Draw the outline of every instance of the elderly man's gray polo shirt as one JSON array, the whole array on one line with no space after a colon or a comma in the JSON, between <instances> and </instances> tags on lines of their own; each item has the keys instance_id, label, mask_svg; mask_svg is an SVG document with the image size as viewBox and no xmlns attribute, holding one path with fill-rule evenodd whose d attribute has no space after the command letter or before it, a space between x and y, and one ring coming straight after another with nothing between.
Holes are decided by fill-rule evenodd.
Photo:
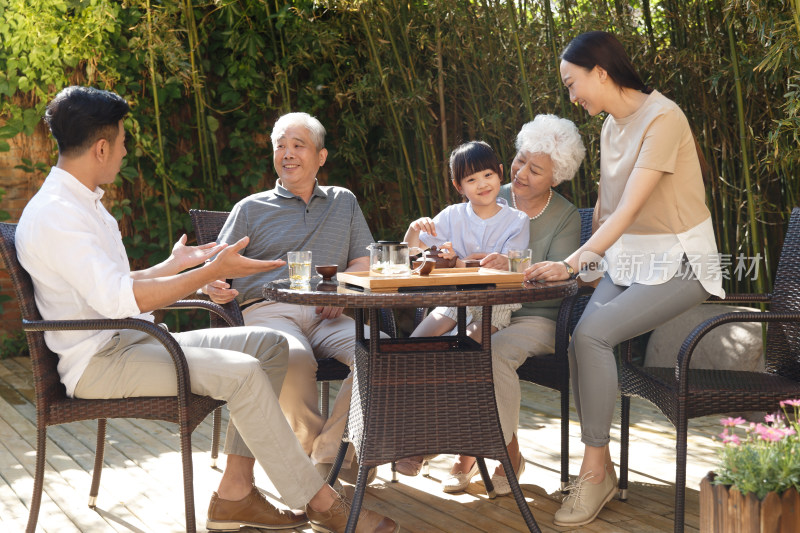
<instances>
[{"instance_id":1,"label":"elderly man's gray polo shirt","mask_svg":"<svg viewBox=\"0 0 800 533\"><path fill-rule=\"evenodd\" d=\"M345 188L330 186L315 186L308 204L279 184L274 189L249 196L236 204L221 231L218 242L231 244L246 236L250 236L250 243L242 252L247 257L265 260L285 259L288 251L312 250L312 275L314 265L338 264L340 272L344 270L350 261L368 255L367 246L374 240L354 194ZM234 280L233 287L239 291L238 301L242 302L262 297L262 287L264 283L281 278L288 278L288 267L284 266L272 271Z\"/></svg>"}]
</instances>

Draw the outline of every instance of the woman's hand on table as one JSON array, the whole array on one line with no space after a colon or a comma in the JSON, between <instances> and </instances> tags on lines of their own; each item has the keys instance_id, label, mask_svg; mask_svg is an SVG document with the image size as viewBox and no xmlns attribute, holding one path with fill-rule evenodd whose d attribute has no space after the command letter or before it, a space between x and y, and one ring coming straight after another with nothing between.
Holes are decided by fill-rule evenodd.
<instances>
[{"instance_id":1,"label":"woman's hand on table","mask_svg":"<svg viewBox=\"0 0 800 533\"><path fill-rule=\"evenodd\" d=\"M563 261L543 261L532 265L524 271L524 281L537 281L542 282L567 280L569 277L566 266Z\"/></svg>"},{"instance_id":2,"label":"woman's hand on table","mask_svg":"<svg viewBox=\"0 0 800 533\"><path fill-rule=\"evenodd\" d=\"M315 310L318 315L323 319L332 319L337 318L344 312L342 307L317 306Z\"/></svg>"},{"instance_id":3,"label":"woman's hand on table","mask_svg":"<svg viewBox=\"0 0 800 533\"><path fill-rule=\"evenodd\" d=\"M481 259L481 267L507 271L509 270L509 261L507 255L495 252L488 254L472 254L466 258L469 259ZM478 255L481 257L473 257L473 255Z\"/></svg>"}]
</instances>

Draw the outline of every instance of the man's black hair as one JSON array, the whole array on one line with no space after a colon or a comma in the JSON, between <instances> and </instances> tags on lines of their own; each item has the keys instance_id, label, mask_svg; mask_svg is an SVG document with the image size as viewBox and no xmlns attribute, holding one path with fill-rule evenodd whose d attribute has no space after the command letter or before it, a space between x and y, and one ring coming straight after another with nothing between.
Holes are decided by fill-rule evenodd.
<instances>
[{"instance_id":1,"label":"man's black hair","mask_svg":"<svg viewBox=\"0 0 800 533\"><path fill-rule=\"evenodd\" d=\"M52 101L48 104L44 118L57 142L60 155L77 156L81 154L102 137L112 143L118 134L118 123L131 109L124 98L112 92L84 86L71 86L60 91Z\"/></svg>"}]
</instances>

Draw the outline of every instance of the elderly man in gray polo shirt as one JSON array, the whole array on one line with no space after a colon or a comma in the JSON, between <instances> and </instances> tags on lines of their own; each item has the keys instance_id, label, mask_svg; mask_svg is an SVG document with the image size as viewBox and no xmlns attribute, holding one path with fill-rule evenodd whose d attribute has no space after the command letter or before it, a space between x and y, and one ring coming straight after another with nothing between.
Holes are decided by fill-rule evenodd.
<instances>
[{"instance_id":1,"label":"elderly man in gray polo shirt","mask_svg":"<svg viewBox=\"0 0 800 533\"><path fill-rule=\"evenodd\" d=\"M317 185L316 174L327 158L324 142L325 129L317 119L305 113L289 113L277 119L271 135L274 151L274 166L279 178L274 189L249 196L235 205L219 236L220 243L234 243L247 234L251 240L241 254L256 259L283 259L290 250L311 250L313 264L338 264L340 270L368 270L369 264L366 247L372 242L372 236L354 194L341 187ZM204 288L213 301L223 303L237 298L242 306L246 325L267 325L288 337L290 350L289 367L280 397L280 405L301 444L324 474L335 457L344 429L350 402L352 375L344 381L328 419L322 417L317 407L316 376L317 359L334 358L352 367L355 345L355 329L352 319L342 315L342 308L304 306L264 301L261 296L263 283L288 276L287 266L234 281L232 287L220 279ZM358 470L352 463L352 446L340 475L345 481L354 482Z\"/></svg>"}]
</instances>

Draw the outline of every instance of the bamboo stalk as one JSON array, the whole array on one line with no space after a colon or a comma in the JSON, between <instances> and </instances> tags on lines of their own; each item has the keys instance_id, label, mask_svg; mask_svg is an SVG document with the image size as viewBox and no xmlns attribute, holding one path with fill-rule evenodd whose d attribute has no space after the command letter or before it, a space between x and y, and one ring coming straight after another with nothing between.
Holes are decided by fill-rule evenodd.
<instances>
[{"instance_id":1,"label":"bamboo stalk","mask_svg":"<svg viewBox=\"0 0 800 533\"><path fill-rule=\"evenodd\" d=\"M209 141L206 120L205 107L202 96L203 89L200 80L196 58L198 43L197 33L191 0L184 0L183 5L184 16L187 24L187 34L189 45L189 54L194 106L195 110L198 139L197 147L199 151L203 181L208 187L213 187L214 183L212 166L208 148Z\"/></svg>"},{"instance_id":2,"label":"bamboo stalk","mask_svg":"<svg viewBox=\"0 0 800 533\"><path fill-rule=\"evenodd\" d=\"M517 54L522 88L522 98L526 108L528 116L528 121L533 120L534 116L533 108L530 97L530 88L528 82L523 54L518 35L518 27L516 19L516 13L514 7L513 2L506 2L508 9L512 30L512 36L515 46Z\"/></svg>"},{"instance_id":3,"label":"bamboo stalk","mask_svg":"<svg viewBox=\"0 0 800 533\"><path fill-rule=\"evenodd\" d=\"M392 101L386 78L370 28L362 9L358 9L358 14L367 38L370 55L375 65L386 98L386 102L389 107L396 133L402 152L402 158L405 164L412 187L413 197L416 201L416 207L420 212L424 212L424 207L417 181L403 133L399 118L394 105Z\"/></svg>"},{"instance_id":4,"label":"bamboo stalk","mask_svg":"<svg viewBox=\"0 0 800 533\"><path fill-rule=\"evenodd\" d=\"M793 4L792 2L793 13L792 13L795 24L796 30L798 35L798 39L800 39L800 0L794 0Z\"/></svg>"},{"instance_id":5,"label":"bamboo stalk","mask_svg":"<svg viewBox=\"0 0 800 533\"><path fill-rule=\"evenodd\" d=\"M758 236L758 226L756 222L755 201L752 190L749 163L745 119L745 112L738 56L733 28L733 22L727 17L726 23L730 49L730 57L733 69L735 88L737 116L742 163L742 174L744 179L747 202L747 210L751 234L750 237L751 257L755 257L758 252L757 247L759 241ZM756 278L756 292L761 293L766 292L763 278L760 273Z\"/></svg>"},{"instance_id":6,"label":"bamboo stalk","mask_svg":"<svg viewBox=\"0 0 800 533\"><path fill-rule=\"evenodd\" d=\"M442 167L442 183L447 185L448 177L448 168L444 163L447 159L448 142L446 114L444 95L444 78L442 54L442 44L441 23L439 13L436 14L436 57L437 79L439 106L439 113L442 153L441 152ZM450 193L450 187L444 186L444 197L447 204L451 204Z\"/></svg>"},{"instance_id":7,"label":"bamboo stalk","mask_svg":"<svg viewBox=\"0 0 800 533\"><path fill-rule=\"evenodd\" d=\"M650 4L650 0L642 0L642 11L645 23L646 33L648 38L648 42L650 46L649 50L651 53L655 53L657 49L655 41L655 38L653 29L652 16Z\"/></svg>"},{"instance_id":8,"label":"bamboo stalk","mask_svg":"<svg viewBox=\"0 0 800 533\"><path fill-rule=\"evenodd\" d=\"M161 128L158 89L156 83L156 77L155 64L152 43L152 16L150 0L146 0L147 24L148 46L148 60L152 94L153 92L154 112L156 125L158 145L158 159L156 162L156 172L161 178L164 209L167 225L168 244L173 242L173 236L171 214L169 203L169 191L166 168L165 167L166 161L164 153L163 138Z\"/></svg>"},{"instance_id":9,"label":"bamboo stalk","mask_svg":"<svg viewBox=\"0 0 800 533\"><path fill-rule=\"evenodd\" d=\"M281 106L284 113L290 112L292 107L291 100L291 92L288 80L288 73L281 67L281 75L279 85L280 90L283 92ZM280 45L280 56L275 56L275 62L279 64L279 58L283 60L286 56L286 47L285 45L283 29L281 28L277 30L278 42ZM280 10L278 0L275 0L274 3L276 15ZM271 30L272 28L271 17L268 17ZM270 9L267 7L268 13Z\"/></svg>"},{"instance_id":10,"label":"bamboo stalk","mask_svg":"<svg viewBox=\"0 0 800 533\"><path fill-rule=\"evenodd\" d=\"M416 147L418 157L414 160L422 162L422 172L419 174L425 178L422 184L425 190L424 197L428 199L428 204L425 212L431 213L435 210L434 199L443 197L442 185L437 178L433 184L435 191L430 190L430 176L439 176L437 159L434 153L432 135L428 133L427 122L420 111L420 104L416 100L412 106L413 119L412 124L415 131ZM400 76L408 94L412 95L415 90L413 83L416 78L416 70L412 59L413 55L408 38L408 25L405 20L400 19L400 26L399 31L393 31L383 9L379 9L379 15L382 21L399 71L406 72L403 56L408 59L407 76ZM402 55L400 51L395 38L397 32L400 36L405 50ZM399 14L403 12L400 5L393 5L394 10ZM426 108L428 102L423 102Z\"/></svg>"}]
</instances>

